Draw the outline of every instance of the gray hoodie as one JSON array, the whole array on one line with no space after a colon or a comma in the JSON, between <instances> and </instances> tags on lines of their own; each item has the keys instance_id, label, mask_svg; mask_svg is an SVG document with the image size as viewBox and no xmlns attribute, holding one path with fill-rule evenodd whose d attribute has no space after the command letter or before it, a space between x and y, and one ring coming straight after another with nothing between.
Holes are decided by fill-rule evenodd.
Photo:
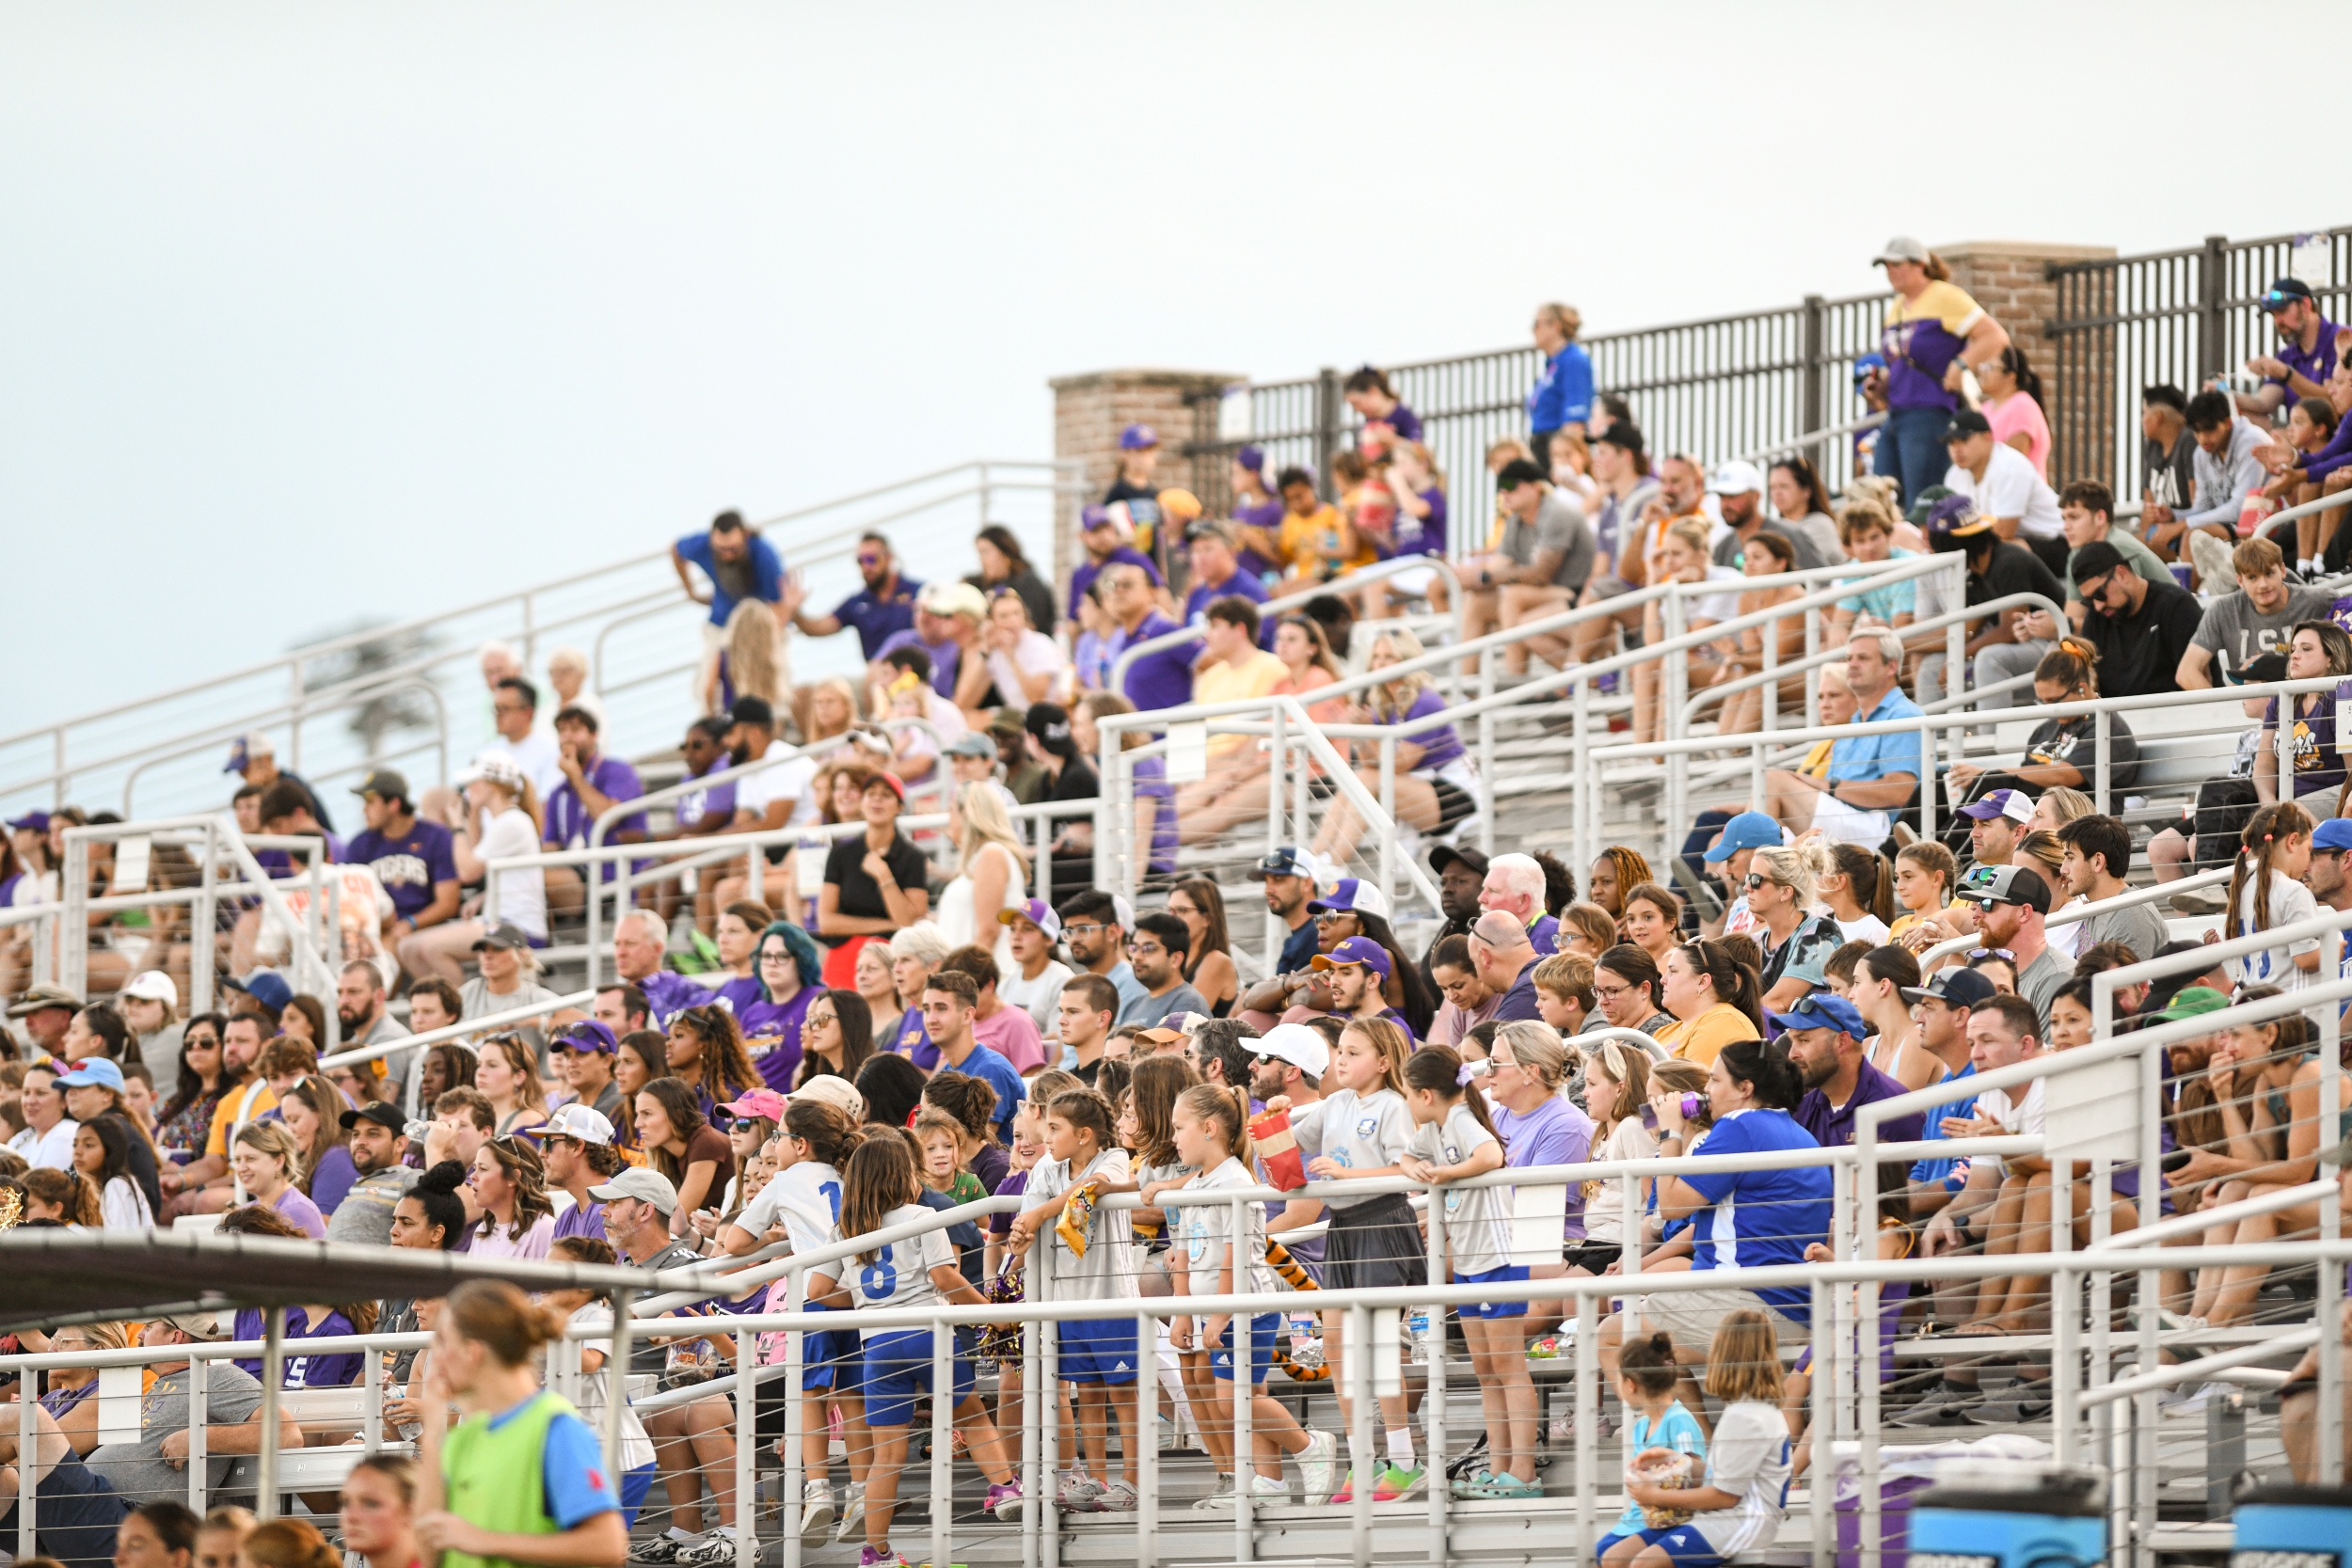
<instances>
[{"instance_id":1,"label":"gray hoodie","mask_svg":"<svg viewBox=\"0 0 2352 1568\"><path fill-rule=\"evenodd\" d=\"M2192 458L2196 482L2195 511L2185 514L2180 519L2191 528L2220 523L2234 530L2245 498L2265 483L2267 477L2261 464L2251 456L2256 449L2271 443L2271 436L2244 417L2233 417L2229 445L2223 457L2215 458L2200 444Z\"/></svg>"}]
</instances>

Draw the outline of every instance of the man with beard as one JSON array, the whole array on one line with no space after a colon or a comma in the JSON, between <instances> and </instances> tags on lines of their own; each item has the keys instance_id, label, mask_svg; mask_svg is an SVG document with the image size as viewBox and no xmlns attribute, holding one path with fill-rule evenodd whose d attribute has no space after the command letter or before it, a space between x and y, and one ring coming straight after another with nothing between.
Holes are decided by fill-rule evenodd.
<instances>
[{"instance_id":1,"label":"man with beard","mask_svg":"<svg viewBox=\"0 0 2352 1568\"><path fill-rule=\"evenodd\" d=\"M800 610L807 589L795 573L787 577L780 610L803 635L826 638L850 626L858 632L863 658L869 663L878 657L889 637L914 628L915 599L924 584L900 575L887 539L871 531L860 537L855 561L864 585L825 616L810 615Z\"/></svg>"},{"instance_id":2,"label":"man with beard","mask_svg":"<svg viewBox=\"0 0 2352 1568\"><path fill-rule=\"evenodd\" d=\"M1271 1102L1279 1096L1287 1098L1287 1109L1293 1113L1321 1101L1320 1083L1329 1069L1330 1047L1320 1031L1307 1024L1278 1024L1262 1038L1243 1041L1245 1048L1257 1051L1248 1091L1254 1101ZM1286 1238L1279 1234L1313 1224L1322 1217L1322 1205L1312 1198L1292 1199L1267 1224L1269 1238L1280 1239L1295 1259L1306 1266L1320 1283L1324 1237ZM1258 1173L1261 1180L1266 1180L1262 1164Z\"/></svg>"},{"instance_id":3,"label":"man with beard","mask_svg":"<svg viewBox=\"0 0 2352 1568\"><path fill-rule=\"evenodd\" d=\"M1808 993L1792 1011L1772 1013L1771 1022L1788 1031L1788 1057L1809 1087L1790 1116L1824 1148L1851 1145L1854 1140L1854 1119L1861 1105L1907 1093L1903 1085L1868 1062L1862 1042L1873 1032L1850 1002L1825 990ZM1917 1140L1926 1118L1922 1112L1883 1122L1880 1135L1888 1143Z\"/></svg>"},{"instance_id":4,"label":"man with beard","mask_svg":"<svg viewBox=\"0 0 2352 1568\"><path fill-rule=\"evenodd\" d=\"M1338 943L1329 954L1319 954L1311 962L1311 969L1327 973L1332 1015L1349 1022L1383 1018L1392 1021L1411 1038L1414 1033L1402 1011L1387 1006L1383 989L1392 968L1388 952L1377 942L1367 937L1350 937Z\"/></svg>"},{"instance_id":5,"label":"man with beard","mask_svg":"<svg viewBox=\"0 0 2352 1568\"><path fill-rule=\"evenodd\" d=\"M1263 1028L1270 1028L1308 982L1310 963L1319 949L1316 926L1310 904L1316 895L1316 863L1310 851L1285 845L1259 860L1254 873L1263 883L1268 911L1289 927L1272 976L1252 986L1242 997L1242 1015Z\"/></svg>"},{"instance_id":6,"label":"man with beard","mask_svg":"<svg viewBox=\"0 0 2352 1568\"><path fill-rule=\"evenodd\" d=\"M422 1173L404 1164L407 1147L405 1113L395 1104L379 1101L361 1109L342 1111L339 1121L348 1134L346 1146L358 1176L328 1222L328 1242L389 1245L394 1210Z\"/></svg>"}]
</instances>

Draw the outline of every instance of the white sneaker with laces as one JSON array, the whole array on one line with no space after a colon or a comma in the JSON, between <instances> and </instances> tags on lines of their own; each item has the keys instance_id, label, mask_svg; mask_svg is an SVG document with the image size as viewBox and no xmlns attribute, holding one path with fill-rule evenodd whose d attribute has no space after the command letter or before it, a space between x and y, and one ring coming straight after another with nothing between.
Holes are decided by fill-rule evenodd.
<instances>
[{"instance_id":1,"label":"white sneaker with laces","mask_svg":"<svg viewBox=\"0 0 2352 1568\"><path fill-rule=\"evenodd\" d=\"M1073 1471L1062 1476L1057 1493L1057 1505L1062 1511L1072 1513L1095 1513L1105 1488L1082 1472Z\"/></svg>"},{"instance_id":2,"label":"white sneaker with laces","mask_svg":"<svg viewBox=\"0 0 2352 1568\"><path fill-rule=\"evenodd\" d=\"M801 1522L801 1539L804 1544L818 1544L826 1542L835 1516L835 1503L828 1481L813 1478L804 1481L803 1509Z\"/></svg>"},{"instance_id":3,"label":"white sneaker with laces","mask_svg":"<svg viewBox=\"0 0 2352 1568\"><path fill-rule=\"evenodd\" d=\"M1338 1438L1332 1433L1311 1429L1307 1434L1309 1446L1295 1458L1300 1474L1301 1502L1306 1506L1318 1506L1327 1502L1337 1488L1340 1449Z\"/></svg>"},{"instance_id":4,"label":"white sneaker with laces","mask_svg":"<svg viewBox=\"0 0 2352 1568\"><path fill-rule=\"evenodd\" d=\"M847 1488L839 1519L834 1537L835 1543L845 1543L856 1538L862 1528L863 1519L866 1510L866 1492L863 1484L853 1483Z\"/></svg>"}]
</instances>

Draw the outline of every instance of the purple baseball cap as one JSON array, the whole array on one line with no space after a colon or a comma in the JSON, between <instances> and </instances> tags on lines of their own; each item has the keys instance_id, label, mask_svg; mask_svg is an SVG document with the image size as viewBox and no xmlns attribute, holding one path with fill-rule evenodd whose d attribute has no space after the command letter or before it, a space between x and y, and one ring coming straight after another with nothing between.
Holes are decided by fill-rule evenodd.
<instances>
[{"instance_id":1,"label":"purple baseball cap","mask_svg":"<svg viewBox=\"0 0 2352 1568\"><path fill-rule=\"evenodd\" d=\"M1387 951L1377 942L1367 937L1352 937L1341 942L1327 954L1317 954L1311 962L1311 968L1319 971L1350 965L1362 965L1371 969L1385 980L1391 974L1391 964Z\"/></svg>"},{"instance_id":2,"label":"purple baseball cap","mask_svg":"<svg viewBox=\"0 0 2352 1568\"><path fill-rule=\"evenodd\" d=\"M1131 423L1122 430L1119 444L1120 451L1136 451L1155 448L1159 443L1155 433L1150 425L1139 423Z\"/></svg>"},{"instance_id":3,"label":"purple baseball cap","mask_svg":"<svg viewBox=\"0 0 2352 1568\"><path fill-rule=\"evenodd\" d=\"M551 1044L550 1049L617 1054L617 1040L611 1027L597 1020L580 1020L566 1027Z\"/></svg>"},{"instance_id":4,"label":"purple baseball cap","mask_svg":"<svg viewBox=\"0 0 2352 1568\"><path fill-rule=\"evenodd\" d=\"M1253 444L1242 446L1234 454L1234 461L1237 466L1248 471L1263 475L1265 460L1263 448Z\"/></svg>"},{"instance_id":5,"label":"purple baseball cap","mask_svg":"<svg viewBox=\"0 0 2352 1568\"><path fill-rule=\"evenodd\" d=\"M2002 789L1990 792L1979 800L1960 808L1961 815L1979 820L1987 820L2003 817L2021 823L2030 820L2035 801L2021 790Z\"/></svg>"},{"instance_id":6,"label":"purple baseball cap","mask_svg":"<svg viewBox=\"0 0 2352 1568\"><path fill-rule=\"evenodd\" d=\"M28 813L19 818L8 819L5 825L10 829L15 830L46 832L52 823L49 813L36 810Z\"/></svg>"},{"instance_id":7,"label":"purple baseball cap","mask_svg":"<svg viewBox=\"0 0 2352 1568\"><path fill-rule=\"evenodd\" d=\"M1049 942L1058 940L1062 927L1058 915L1043 899L1031 898L1020 904L1000 911L998 916L999 923L1009 927L1017 920L1025 920L1038 927Z\"/></svg>"}]
</instances>

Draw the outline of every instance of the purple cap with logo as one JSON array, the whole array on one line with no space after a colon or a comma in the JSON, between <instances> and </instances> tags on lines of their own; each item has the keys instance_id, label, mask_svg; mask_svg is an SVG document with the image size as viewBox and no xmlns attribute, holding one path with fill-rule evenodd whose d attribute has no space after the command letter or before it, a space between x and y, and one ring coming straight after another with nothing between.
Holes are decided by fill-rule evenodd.
<instances>
[{"instance_id":1,"label":"purple cap with logo","mask_svg":"<svg viewBox=\"0 0 2352 1568\"><path fill-rule=\"evenodd\" d=\"M1391 964L1388 953L1376 941L1361 936L1344 939L1327 954L1317 954L1311 963L1311 968L1319 971L1352 965L1362 965L1371 969L1385 981L1391 974Z\"/></svg>"},{"instance_id":2,"label":"purple cap with logo","mask_svg":"<svg viewBox=\"0 0 2352 1568\"><path fill-rule=\"evenodd\" d=\"M1119 444L1120 451L1136 451L1155 448L1159 443L1155 433L1150 425L1133 422L1122 430Z\"/></svg>"},{"instance_id":3,"label":"purple cap with logo","mask_svg":"<svg viewBox=\"0 0 2352 1568\"><path fill-rule=\"evenodd\" d=\"M1057 940L1061 930L1061 923L1057 913L1042 899L1031 898L1020 904L999 911L998 919L1001 924L1010 926L1018 920L1025 920L1037 927L1049 942Z\"/></svg>"},{"instance_id":4,"label":"purple cap with logo","mask_svg":"<svg viewBox=\"0 0 2352 1568\"><path fill-rule=\"evenodd\" d=\"M1979 820L1987 820L2003 817L2021 823L2030 820L2035 803L2032 798L2018 789L2002 789L1990 792L1979 800L1960 808L1961 815Z\"/></svg>"}]
</instances>

